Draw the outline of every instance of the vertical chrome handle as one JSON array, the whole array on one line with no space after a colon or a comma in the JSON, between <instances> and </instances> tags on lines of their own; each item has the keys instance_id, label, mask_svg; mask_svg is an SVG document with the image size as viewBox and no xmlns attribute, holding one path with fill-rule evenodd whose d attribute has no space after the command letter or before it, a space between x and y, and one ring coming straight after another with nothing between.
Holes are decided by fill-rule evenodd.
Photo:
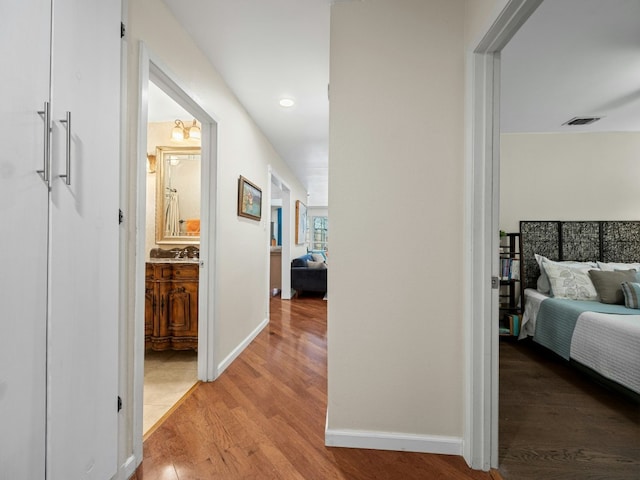
<instances>
[{"instance_id":1,"label":"vertical chrome handle","mask_svg":"<svg viewBox=\"0 0 640 480\"><path fill-rule=\"evenodd\" d=\"M45 100L43 110L36 112L43 117L44 125L44 137L43 141L44 149L44 153L43 170L37 170L37 173L41 175L42 179L47 183L48 183L50 175L50 136L51 132L50 123L50 103Z\"/></svg>"},{"instance_id":2,"label":"vertical chrome handle","mask_svg":"<svg viewBox=\"0 0 640 480\"><path fill-rule=\"evenodd\" d=\"M66 173L60 175L59 174L60 178L65 178L65 184L70 186L71 182L71 112L67 110L66 114L66 118L59 121L66 124Z\"/></svg>"}]
</instances>

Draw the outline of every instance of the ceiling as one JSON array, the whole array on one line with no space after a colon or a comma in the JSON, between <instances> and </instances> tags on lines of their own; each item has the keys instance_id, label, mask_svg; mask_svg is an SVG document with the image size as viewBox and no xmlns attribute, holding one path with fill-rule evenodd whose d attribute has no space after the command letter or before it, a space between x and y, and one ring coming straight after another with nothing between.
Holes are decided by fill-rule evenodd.
<instances>
[{"instance_id":1,"label":"ceiling","mask_svg":"<svg viewBox=\"0 0 640 480\"><path fill-rule=\"evenodd\" d=\"M506 132L573 132L596 131L640 131L640 0L546 0L532 15L502 51L501 117L501 131ZM586 126L562 126L566 122L576 116L602 116L601 120Z\"/></svg>"},{"instance_id":2,"label":"ceiling","mask_svg":"<svg viewBox=\"0 0 640 480\"><path fill-rule=\"evenodd\" d=\"M309 206L328 206L329 24L330 5L337 0L189 0L187 9L182 0L163 0L209 59L284 160L307 189ZM640 0L546 0L502 51L501 131L509 132L640 131ZM601 120L589 126L569 127L561 125L573 117L586 115L604 116ZM162 117L162 112L152 106L155 102L152 90L149 99L149 112ZM283 97L295 100L295 107L283 108L278 103ZM183 118L188 115L184 111L162 119Z\"/></svg>"}]
</instances>

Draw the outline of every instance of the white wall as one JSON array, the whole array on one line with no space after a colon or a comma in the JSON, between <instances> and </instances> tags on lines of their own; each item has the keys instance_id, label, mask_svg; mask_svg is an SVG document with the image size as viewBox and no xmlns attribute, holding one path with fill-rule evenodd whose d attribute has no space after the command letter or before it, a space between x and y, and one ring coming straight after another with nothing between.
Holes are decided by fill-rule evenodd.
<instances>
[{"instance_id":1,"label":"white wall","mask_svg":"<svg viewBox=\"0 0 640 480\"><path fill-rule=\"evenodd\" d=\"M152 55L159 60L208 114L218 122L217 171L217 191L211 193L217 202L217 225L211 225L209 239L218 238L214 259L217 293L215 304L216 315L214 365L218 366L265 319L268 305L268 254L269 234L268 196L270 180L268 165L272 166L292 190L292 201L306 198L305 190L254 123L238 100L203 54L199 51L186 32L176 21L161 0L129 0L127 27L127 85L128 129L127 150L129 160L126 197L127 260L128 274L126 279L128 330L125 335L133 342L134 301L133 269L135 264L137 163L146 161L137 154L139 44L142 40ZM237 198L238 178L241 174L263 189L263 219L259 222L237 216ZM122 361L131 369L133 364L131 343L130 351L123 355ZM125 411L132 412L131 394L125 397ZM304 253L305 249L293 246L292 256ZM295 232L292 219L291 232ZM127 451L132 445L125 445ZM200 321L208 321L201 316ZM129 390L132 381L129 377Z\"/></svg>"},{"instance_id":2,"label":"white wall","mask_svg":"<svg viewBox=\"0 0 640 480\"><path fill-rule=\"evenodd\" d=\"M359 431L421 436L433 439L461 438L463 433L463 323L460 291L462 283L464 96L464 1L382 0L333 4L331 21L330 190L331 230L328 319L329 328L328 433ZM377 199L383 193L385 202Z\"/></svg>"},{"instance_id":3,"label":"white wall","mask_svg":"<svg viewBox=\"0 0 640 480\"><path fill-rule=\"evenodd\" d=\"M564 134L501 134L501 174L500 229L507 231L518 232L520 220L640 220L640 133L568 133Z\"/></svg>"},{"instance_id":4,"label":"white wall","mask_svg":"<svg viewBox=\"0 0 640 480\"><path fill-rule=\"evenodd\" d=\"M269 240L269 227L266 209L260 223L237 216L237 181L241 174L262 188L265 198L269 184L268 165L273 165L294 191L294 197L306 198L306 192L274 150L219 75L193 43L188 34L176 21L161 0L132 0L130 4L129 37L129 104L133 107L129 119L132 129L137 123L137 102L138 40L144 41L150 51L176 76L205 111L218 120L218 182L216 195L218 203L218 241L216 256L216 270L219 288L217 303L218 320L215 358L220 363L265 317L265 296L263 292L268 292L265 257ZM210 238L216 234L212 230Z\"/></svg>"}]
</instances>

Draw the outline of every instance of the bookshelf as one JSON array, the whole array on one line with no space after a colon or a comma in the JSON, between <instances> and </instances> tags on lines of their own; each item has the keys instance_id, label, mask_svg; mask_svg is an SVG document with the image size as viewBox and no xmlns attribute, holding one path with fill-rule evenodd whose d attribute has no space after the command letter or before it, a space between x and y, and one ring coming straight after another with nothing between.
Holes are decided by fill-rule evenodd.
<instances>
[{"instance_id":1,"label":"bookshelf","mask_svg":"<svg viewBox=\"0 0 640 480\"><path fill-rule=\"evenodd\" d=\"M507 233L501 236L499 257L500 265L499 316L499 325L500 335L505 336L518 336L519 330L521 319L521 311L519 306L520 264L519 233Z\"/></svg>"}]
</instances>

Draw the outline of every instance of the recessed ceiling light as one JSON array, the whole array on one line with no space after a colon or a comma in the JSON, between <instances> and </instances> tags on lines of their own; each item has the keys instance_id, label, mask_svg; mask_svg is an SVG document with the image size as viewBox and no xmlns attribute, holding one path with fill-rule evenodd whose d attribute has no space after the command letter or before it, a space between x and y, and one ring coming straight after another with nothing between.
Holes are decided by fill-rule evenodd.
<instances>
[{"instance_id":1,"label":"recessed ceiling light","mask_svg":"<svg viewBox=\"0 0 640 480\"><path fill-rule=\"evenodd\" d=\"M287 108L294 106L295 104L294 100L293 100L289 98L284 98L279 101L280 106Z\"/></svg>"}]
</instances>

